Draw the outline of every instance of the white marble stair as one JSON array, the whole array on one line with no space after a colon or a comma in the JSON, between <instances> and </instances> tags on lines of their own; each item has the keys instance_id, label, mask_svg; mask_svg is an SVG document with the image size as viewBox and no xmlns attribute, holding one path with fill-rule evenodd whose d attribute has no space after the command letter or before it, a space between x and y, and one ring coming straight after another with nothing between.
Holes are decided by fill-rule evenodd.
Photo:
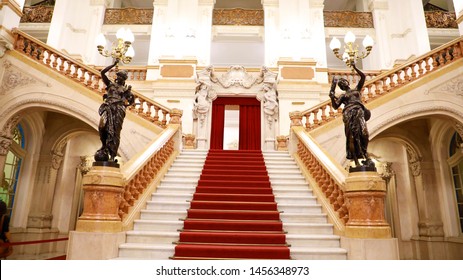
<instances>
[{"instance_id":1,"label":"white marble stair","mask_svg":"<svg viewBox=\"0 0 463 280\"><path fill-rule=\"evenodd\" d=\"M347 251L340 247L340 237L333 234L333 225L328 223L326 214L322 213L322 207L317 202L316 198L295 162L291 157L288 152L264 152L264 157L275 197L278 204L278 210L282 211L281 218L283 222L284 230L288 232L287 237L287 243L291 245L290 249L292 259L299 259L303 260L316 259L324 260L329 259L347 259Z\"/></svg>"},{"instance_id":2,"label":"white marble stair","mask_svg":"<svg viewBox=\"0 0 463 280\"><path fill-rule=\"evenodd\" d=\"M140 211L140 219L134 221L134 229L126 233L126 243L119 245L119 259L152 259L165 260L174 255L174 251L175 245L172 243L179 240L179 229L183 228L183 223L182 219L186 218L188 208L198 180L202 170L207 153L205 150L184 150L177 157L158 187L155 193L152 194L151 200L147 202L146 209Z\"/></svg>"}]
</instances>

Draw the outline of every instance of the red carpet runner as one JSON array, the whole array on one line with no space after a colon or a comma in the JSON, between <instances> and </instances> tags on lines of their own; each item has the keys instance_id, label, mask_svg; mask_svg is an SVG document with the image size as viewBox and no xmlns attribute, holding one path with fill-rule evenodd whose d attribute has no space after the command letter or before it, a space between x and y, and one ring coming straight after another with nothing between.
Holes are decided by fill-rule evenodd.
<instances>
[{"instance_id":1,"label":"red carpet runner","mask_svg":"<svg viewBox=\"0 0 463 280\"><path fill-rule=\"evenodd\" d=\"M261 151L253 151L241 150L237 151L221 150L210 150L209 152L186 218L173 259L289 259L290 255L282 225Z\"/></svg>"}]
</instances>

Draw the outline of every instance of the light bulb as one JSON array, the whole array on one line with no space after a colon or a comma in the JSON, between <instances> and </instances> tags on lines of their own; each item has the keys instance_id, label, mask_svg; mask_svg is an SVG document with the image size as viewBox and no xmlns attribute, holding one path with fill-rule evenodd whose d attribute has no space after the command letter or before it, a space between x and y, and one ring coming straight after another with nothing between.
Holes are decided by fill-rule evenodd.
<instances>
[{"instance_id":1,"label":"light bulb","mask_svg":"<svg viewBox=\"0 0 463 280\"><path fill-rule=\"evenodd\" d=\"M348 44L354 43L356 38L354 34L350 31L348 31L345 36L344 41L347 45Z\"/></svg>"},{"instance_id":2,"label":"light bulb","mask_svg":"<svg viewBox=\"0 0 463 280\"><path fill-rule=\"evenodd\" d=\"M340 49L341 45L340 39L339 41L336 37L333 37L333 38L330 43L329 47L333 50Z\"/></svg>"},{"instance_id":3,"label":"light bulb","mask_svg":"<svg viewBox=\"0 0 463 280\"><path fill-rule=\"evenodd\" d=\"M134 49L131 45L127 50L125 54L126 57L133 58L135 54L135 53Z\"/></svg>"},{"instance_id":4,"label":"light bulb","mask_svg":"<svg viewBox=\"0 0 463 280\"><path fill-rule=\"evenodd\" d=\"M106 44L106 39L105 37L101 32L97 37L95 41L95 42L97 46L105 46Z\"/></svg>"},{"instance_id":5,"label":"light bulb","mask_svg":"<svg viewBox=\"0 0 463 280\"><path fill-rule=\"evenodd\" d=\"M125 28L121 27L122 28L119 28L116 34L116 36L119 40L120 39L124 40L125 36L126 33Z\"/></svg>"},{"instance_id":6,"label":"light bulb","mask_svg":"<svg viewBox=\"0 0 463 280\"><path fill-rule=\"evenodd\" d=\"M363 41L363 45L365 48L370 47L372 47L374 43L374 41L371 36L367 35L366 36Z\"/></svg>"},{"instance_id":7,"label":"light bulb","mask_svg":"<svg viewBox=\"0 0 463 280\"><path fill-rule=\"evenodd\" d=\"M127 28L125 34L124 41L126 42L130 42L131 44L134 40L134 35L129 28Z\"/></svg>"}]
</instances>

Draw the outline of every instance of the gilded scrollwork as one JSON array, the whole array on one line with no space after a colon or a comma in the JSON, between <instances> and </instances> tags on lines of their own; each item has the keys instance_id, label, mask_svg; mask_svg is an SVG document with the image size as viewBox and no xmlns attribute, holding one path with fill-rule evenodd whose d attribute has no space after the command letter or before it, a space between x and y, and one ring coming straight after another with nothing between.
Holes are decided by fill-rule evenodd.
<instances>
[{"instance_id":1,"label":"gilded scrollwork","mask_svg":"<svg viewBox=\"0 0 463 280\"><path fill-rule=\"evenodd\" d=\"M364 28L374 28L372 13L370 12L365 12L343 11L324 11L324 23L325 27L341 27Z\"/></svg>"},{"instance_id":2,"label":"gilded scrollwork","mask_svg":"<svg viewBox=\"0 0 463 280\"><path fill-rule=\"evenodd\" d=\"M50 23L53 15L54 7L55 6L37 6L31 7L33 6L29 7L24 7L23 11L23 15L21 18L20 22L23 23Z\"/></svg>"},{"instance_id":3,"label":"gilded scrollwork","mask_svg":"<svg viewBox=\"0 0 463 280\"><path fill-rule=\"evenodd\" d=\"M122 9L106 9L104 21L104 24L142 24L151 25L153 18L153 9L149 9L127 8Z\"/></svg>"},{"instance_id":4,"label":"gilded scrollwork","mask_svg":"<svg viewBox=\"0 0 463 280\"><path fill-rule=\"evenodd\" d=\"M213 25L239 25L260 26L264 25L264 10L253 10L237 8L235 9L214 9L213 14Z\"/></svg>"},{"instance_id":5,"label":"gilded scrollwork","mask_svg":"<svg viewBox=\"0 0 463 280\"><path fill-rule=\"evenodd\" d=\"M456 15L454 12L438 11L427 11L426 10L425 15L426 24L428 28L458 28L458 26L456 20Z\"/></svg>"}]
</instances>

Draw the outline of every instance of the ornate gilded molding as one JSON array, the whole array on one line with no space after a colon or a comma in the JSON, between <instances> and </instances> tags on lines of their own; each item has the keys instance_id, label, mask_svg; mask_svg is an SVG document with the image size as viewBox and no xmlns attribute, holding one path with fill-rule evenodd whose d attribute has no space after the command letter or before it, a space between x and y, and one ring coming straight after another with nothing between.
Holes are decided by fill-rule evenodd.
<instances>
[{"instance_id":1,"label":"ornate gilded molding","mask_svg":"<svg viewBox=\"0 0 463 280\"><path fill-rule=\"evenodd\" d=\"M32 7L24 7L23 12L23 14L20 21L22 23L50 23L53 15L54 7L52 6L36 6Z\"/></svg>"},{"instance_id":2,"label":"ornate gilded molding","mask_svg":"<svg viewBox=\"0 0 463 280\"><path fill-rule=\"evenodd\" d=\"M374 28L372 12L364 12L342 11L324 11L324 27L340 27L363 28Z\"/></svg>"},{"instance_id":3,"label":"ornate gilded molding","mask_svg":"<svg viewBox=\"0 0 463 280\"><path fill-rule=\"evenodd\" d=\"M457 95L463 97L463 77L459 76L457 76L436 87L432 88L424 93L426 94L424 95L433 94L452 94L452 93Z\"/></svg>"},{"instance_id":4,"label":"ornate gilded molding","mask_svg":"<svg viewBox=\"0 0 463 280\"><path fill-rule=\"evenodd\" d=\"M10 91L18 87L29 86L27 85L36 84L38 81L32 77L20 71L17 67L13 66L10 62L6 60L3 63L5 70L1 80L0 95L5 95Z\"/></svg>"},{"instance_id":5,"label":"ornate gilded molding","mask_svg":"<svg viewBox=\"0 0 463 280\"><path fill-rule=\"evenodd\" d=\"M458 25L456 19L456 15L454 12L438 11L427 11L426 10L425 15L426 24L428 28L458 28Z\"/></svg>"},{"instance_id":6,"label":"ornate gilded molding","mask_svg":"<svg viewBox=\"0 0 463 280\"><path fill-rule=\"evenodd\" d=\"M213 9L213 25L243 25L260 26L264 25L264 10L253 10L237 8L235 9Z\"/></svg>"},{"instance_id":7,"label":"ornate gilded molding","mask_svg":"<svg viewBox=\"0 0 463 280\"><path fill-rule=\"evenodd\" d=\"M8 152L12 143L12 139L2 136L0 136L0 156L3 156L7 155Z\"/></svg>"},{"instance_id":8,"label":"ornate gilded molding","mask_svg":"<svg viewBox=\"0 0 463 280\"><path fill-rule=\"evenodd\" d=\"M150 8L150 9L126 8L122 9L106 9L105 14L104 20L104 24L143 24L150 25L152 24L153 16L154 9Z\"/></svg>"}]
</instances>

